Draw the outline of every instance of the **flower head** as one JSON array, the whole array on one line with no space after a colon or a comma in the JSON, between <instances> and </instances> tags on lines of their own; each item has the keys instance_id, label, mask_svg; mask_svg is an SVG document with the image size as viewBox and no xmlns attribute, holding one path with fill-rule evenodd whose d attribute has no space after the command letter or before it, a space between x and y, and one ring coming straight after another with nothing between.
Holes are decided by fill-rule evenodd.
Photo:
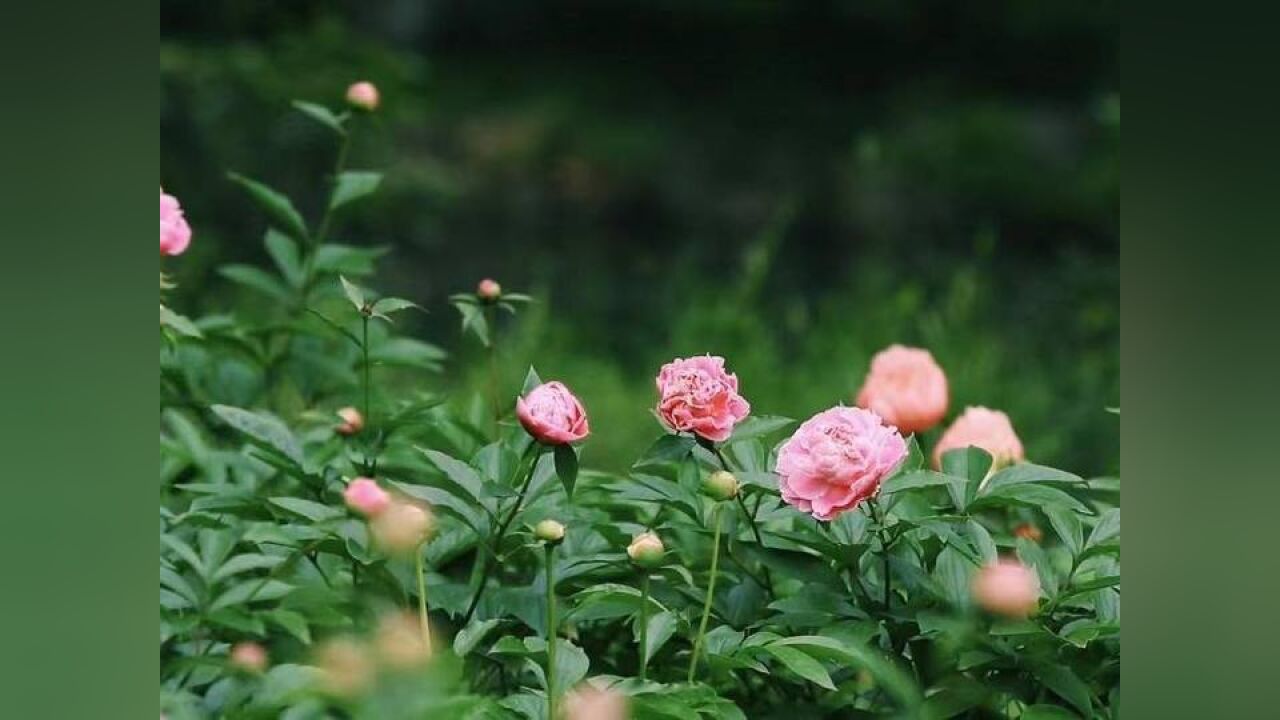
<instances>
[{"instance_id":1,"label":"flower head","mask_svg":"<svg viewBox=\"0 0 1280 720\"><path fill-rule=\"evenodd\" d=\"M877 353L855 401L858 406L872 410L903 433L916 433L932 428L945 416L948 404L948 383L944 373L927 350L893 345Z\"/></svg>"},{"instance_id":2,"label":"flower head","mask_svg":"<svg viewBox=\"0 0 1280 720\"><path fill-rule=\"evenodd\" d=\"M842 512L852 509L878 491L881 481L907 457L906 443L896 429L884 423L874 412L860 408L836 407L820 413L805 421L779 449L777 463L780 493L785 501L820 520L831 520Z\"/></svg>"},{"instance_id":3,"label":"flower head","mask_svg":"<svg viewBox=\"0 0 1280 720\"><path fill-rule=\"evenodd\" d=\"M428 646L420 621L411 614L400 611L393 611L381 616L375 633L374 646L381 661L388 667L398 670L409 670L424 664L432 657L432 648Z\"/></svg>"},{"instance_id":4,"label":"flower head","mask_svg":"<svg viewBox=\"0 0 1280 720\"><path fill-rule=\"evenodd\" d=\"M173 196L167 194L160 190L160 253L164 255L176 256L182 254L188 247L192 233L178 200Z\"/></svg>"},{"instance_id":5,"label":"flower head","mask_svg":"<svg viewBox=\"0 0 1280 720\"><path fill-rule=\"evenodd\" d=\"M360 695L369 689L375 678L374 666L368 650L363 644L351 638L339 637L325 642L316 649L315 663L319 671L318 678L322 690L337 697L350 698Z\"/></svg>"},{"instance_id":6,"label":"flower head","mask_svg":"<svg viewBox=\"0 0 1280 720\"><path fill-rule=\"evenodd\" d=\"M405 554L414 552L420 545L426 541L435 527L435 519L429 510L415 503L395 499L381 511L372 517L369 526L376 543L387 552L395 554Z\"/></svg>"},{"instance_id":7,"label":"flower head","mask_svg":"<svg viewBox=\"0 0 1280 720\"><path fill-rule=\"evenodd\" d=\"M485 278L478 283L476 292L477 296L483 300L490 302L494 301L501 297L502 289L500 284L491 278Z\"/></svg>"},{"instance_id":8,"label":"flower head","mask_svg":"<svg viewBox=\"0 0 1280 720\"><path fill-rule=\"evenodd\" d=\"M392 502L391 496L376 483L373 479L361 477L353 480L344 491L344 501L350 509L366 517L373 517L384 511Z\"/></svg>"},{"instance_id":9,"label":"flower head","mask_svg":"<svg viewBox=\"0 0 1280 720\"><path fill-rule=\"evenodd\" d=\"M692 432L709 441L722 442L730 437L735 425L750 414L750 405L738 392L739 385L737 376L726 371L724 358L706 355L687 358L677 358L662 367L656 379L656 384L660 397L656 410L663 422L674 432Z\"/></svg>"},{"instance_id":10,"label":"flower head","mask_svg":"<svg viewBox=\"0 0 1280 720\"><path fill-rule=\"evenodd\" d=\"M538 523L534 529L534 535L537 539L550 544L558 544L564 539L565 533L565 529L564 525L557 521L550 519L545 519Z\"/></svg>"},{"instance_id":11,"label":"flower head","mask_svg":"<svg viewBox=\"0 0 1280 720\"><path fill-rule=\"evenodd\" d=\"M971 584L971 593L978 605L991 612L1011 617L1026 617L1037 609L1040 591L1039 580L1034 570L1013 559L1003 559L985 566L976 573Z\"/></svg>"},{"instance_id":12,"label":"flower head","mask_svg":"<svg viewBox=\"0 0 1280 720\"><path fill-rule=\"evenodd\" d=\"M364 418L360 411L353 407L344 407L336 412L341 421L335 428L335 431L342 435L348 436L358 434L364 428Z\"/></svg>"},{"instance_id":13,"label":"flower head","mask_svg":"<svg viewBox=\"0 0 1280 720\"><path fill-rule=\"evenodd\" d=\"M626 720L630 717L628 709L626 696L612 689L600 689L587 684L566 695L564 702L565 720Z\"/></svg>"},{"instance_id":14,"label":"flower head","mask_svg":"<svg viewBox=\"0 0 1280 720\"><path fill-rule=\"evenodd\" d=\"M379 106L380 95L376 86L366 80L352 84L348 89L346 95L347 102L352 106L360 110L373 111Z\"/></svg>"},{"instance_id":15,"label":"flower head","mask_svg":"<svg viewBox=\"0 0 1280 720\"><path fill-rule=\"evenodd\" d=\"M629 558L637 565L644 568L652 568L661 564L665 550L664 544L658 535L652 532L644 532L635 536L626 551Z\"/></svg>"},{"instance_id":16,"label":"flower head","mask_svg":"<svg viewBox=\"0 0 1280 720\"><path fill-rule=\"evenodd\" d=\"M232 647L229 654L229 663L234 667L242 671L254 674L261 674L268 668L268 655L266 651L260 644L253 642L239 642Z\"/></svg>"},{"instance_id":17,"label":"flower head","mask_svg":"<svg viewBox=\"0 0 1280 720\"><path fill-rule=\"evenodd\" d=\"M1006 414L980 406L973 406L966 409L943 434L934 449L933 462L935 468L940 468L942 455L947 451L972 446L980 447L991 455L993 460L991 472L1025 459L1023 447Z\"/></svg>"},{"instance_id":18,"label":"flower head","mask_svg":"<svg viewBox=\"0 0 1280 720\"><path fill-rule=\"evenodd\" d=\"M527 432L540 442L552 445L562 445L579 441L587 437L590 431L587 415L580 401L565 385L557 381L551 381L538 386L523 397L517 398L516 411L517 417Z\"/></svg>"},{"instance_id":19,"label":"flower head","mask_svg":"<svg viewBox=\"0 0 1280 720\"><path fill-rule=\"evenodd\" d=\"M725 470L719 470L709 475L704 482L702 488L704 493L717 500L730 500L737 496L739 489L738 479L731 473Z\"/></svg>"}]
</instances>

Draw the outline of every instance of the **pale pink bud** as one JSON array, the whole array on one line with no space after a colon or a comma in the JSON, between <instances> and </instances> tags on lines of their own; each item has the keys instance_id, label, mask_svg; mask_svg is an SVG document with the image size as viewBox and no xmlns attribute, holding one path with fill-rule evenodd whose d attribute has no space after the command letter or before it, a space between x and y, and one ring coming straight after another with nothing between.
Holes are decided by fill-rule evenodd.
<instances>
[{"instance_id":1,"label":"pale pink bud","mask_svg":"<svg viewBox=\"0 0 1280 720\"><path fill-rule=\"evenodd\" d=\"M542 443L550 445L568 444L584 439L590 432L586 412L580 401L563 383L553 381L542 384L530 391L526 396L517 398L516 413L519 421L529 434Z\"/></svg>"},{"instance_id":2,"label":"pale pink bud","mask_svg":"<svg viewBox=\"0 0 1280 720\"><path fill-rule=\"evenodd\" d=\"M414 551L427 540L435 525L434 516L425 508L410 502L394 501L370 520L370 530L377 544L387 552L395 554L408 554Z\"/></svg>"},{"instance_id":3,"label":"pale pink bud","mask_svg":"<svg viewBox=\"0 0 1280 720\"><path fill-rule=\"evenodd\" d=\"M1011 617L1025 618L1037 609L1040 591L1039 580L1034 570L1013 559L1002 559L980 569L974 576L971 586L972 595L977 604L990 612Z\"/></svg>"},{"instance_id":4,"label":"pale pink bud","mask_svg":"<svg viewBox=\"0 0 1280 720\"><path fill-rule=\"evenodd\" d=\"M346 95L347 102L354 107L362 110L373 111L379 106L380 96L378 89L372 83L364 81L352 84L348 89Z\"/></svg>"},{"instance_id":5,"label":"pale pink bud","mask_svg":"<svg viewBox=\"0 0 1280 720\"><path fill-rule=\"evenodd\" d=\"M714 499L723 501L733 499L738 494L739 484L735 476L729 472L722 469L709 475L703 483L703 492Z\"/></svg>"},{"instance_id":6,"label":"pale pink bud","mask_svg":"<svg viewBox=\"0 0 1280 720\"><path fill-rule=\"evenodd\" d=\"M375 646L380 659L388 666L397 670L408 670L425 664L431 657L432 649L428 644L419 619L407 612L392 612L385 615L380 619L375 636Z\"/></svg>"},{"instance_id":7,"label":"pale pink bud","mask_svg":"<svg viewBox=\"0 0 1280 720\"><path fill-rule=\"evenodd\" d=\"M627 553L630 559L637 565L644 568L652 568L661 564L665 550L664 544L658 535L652 532L644 532L635 536L632 542L627 549Z\"/></svg>"},{"instance_id":8,"label":"pale pink bud","mask_svg":"<svg viewBox=\"0 0 1280 720\"><path fill-rule=\"evenodd\" d=\"M502 289L499 283L490 278L485 278L479 282L476 293L482 300L489 301L497 300L501 295Z\"/></svg>"},{"instance_id":9,"label":"pale pink bud","mask_svg":"<svg viewBox=\"0 0 1280 720\"><path fill-rule=\"evenodd\" d=\"M361 432L364 426L364 418L360 411L353 407L344 407L336 412L341 421L334 429L340 434L348 436Z\"/></svg>"},{"instance_id":10,"label":"pale pink bud","mask_svg":"<svg viewBox=\"0 0 1280 720\"><path fill-rule=\"evenodd\" d=\"M230 651L229 658L230 665L242 671L255 674L260 674L268 668L268 655L265 649L257 643L251 642L241 642L233 646Z\"/></svg>"},{"instance_id":11,"label":"pale pink bud","mask_svg":"<svg viewBox=\"0 0 1280 720\"><path fill-rule=\"evenodd\" d=\"M366 517L373 517L384 511L391 503L391 496L373 480L369 478L360 477L353 480L344 491L344 501L350 509Z\"/></svg>"},{"instance_id":12,"label":"pale pink bud","mask_svg":"<svg viewBox=\"0 0 1280 720\"><path fill-rule=\"evenodd\" d=\"M316 650L315 663L319 671L318 679L322 690L332 695L344 698L350 698L360 695L370 688L375 676L374 665L368 651L365 646L350 638L335 638L324 643Z\"/></svg>"}]
</instances>

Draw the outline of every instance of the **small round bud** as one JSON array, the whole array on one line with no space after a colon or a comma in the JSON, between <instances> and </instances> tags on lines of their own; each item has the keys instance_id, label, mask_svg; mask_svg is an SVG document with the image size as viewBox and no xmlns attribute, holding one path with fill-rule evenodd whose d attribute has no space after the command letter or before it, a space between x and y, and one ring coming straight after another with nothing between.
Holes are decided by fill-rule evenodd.
<instances>
[{"instance_id":1,"label":"small round bud","mask_svg":"<svg viewBox=\"0 0 1280 720\"><path fill-rule=\"evenodd\" d=\"M654 568L661 564L665 550L662 540L654 532L645 532L635 536L632 542L627 549L627 553L632 562L643 568Z\"/></svg>"},{"instance_id":2,"label":"small round bud","mask_svg":"<svg viewBox=\"0 0 1280 720\"><path fill-rule=\"evenodd\" d=\"M1035 524L1028 522L1024 522L1014 528L1013 533L1015 537L1027 539L1038 544L1043 538L1043 534L1040 528Z\"/></svg>"},{"instance_id":3,"label":"small round bud","mask_svg":"<svg viewBox=\"0 0 1280 720\"><path fill-rule=\"evenodd\" d=\"M731 472L721 470L713 473L707 477L703 484L703 492L714 499L722 501L734 499L738 495L739 485L737 479Z\"/></svg>"},{"instance_id":4,"label":"small round bud","mask_svg":"<svg viewBox=\"0 0 1280 720\"><path fill-rule=\"evenodd\" d=\"M350 105L360 110L373 111L379 106L380 96L378 89L371 82L362 81L353 84L347 89L346 100Z\"/></svg>"},{"instance_id":5,"label":"small round bud","mask_svg":"<svg viewBox=\"0 0 1280 720\"><path fill-rule=\"evenodd\" d=\"M353 480L344 491L344 502L353 511L366 517L373 517L384 511L392 502L391 496L376 483L373 479L361 477Z\"/></svg>"},{"instance_id":6,"label":"small round bud","mask_svg":"<svg viewBox=\"0 0 1280 720\"><path fill-rule=\"evenodd\" d=\"M383 616L379 621L375 637L375 646L379 657L386 666L396 670L409 670L423 665L430 659L432 652L426 641L420 621L411 614L403 612L392 612Z\"/></svg>"},{"instance_id":7,"label":"small round bud","mask_svg":"<svg viewBox=\"0 0 1280 720\"><path fill-rule=\"evenodd\" d=\"M342 435L348 436L360 433L364 426L364 419L362 414L354 407L345 407L336 412L341 421L335 428L336 432Z\"/></svg>"},{"instance_id":8,"label":"small round bud","mask_svg":"<svg viewBox=\"0 0 1280 720\"><path fill-rule=\"evenodd\" d=\"M991 612L1010 617L1025 618L1037 609L1040 592L1039 579L1034 570L1013 559L1002 559L980 569L974 576L971 586L971 594L978 605Z\"/></svg>"},{"instance_id":9,"label":"small round bud","mask_svg":"<svg viewBox=\"0 0 1280 720\"><path fill-rule=\"evenodd\" d=\"M626 696L614 689L599 689L588 684L584 684L566 695L564 701L565 719L570 720L626 720L630 715Z\"/></svg>"},{"instance_id":10,"label":"small round bud","mask_svg":"<svg viewBox=\"0 0 1280 720\"><path fill-rule=\"evenodd\" d=\"M534 534L537 539L549 544L558 544L563 540L565 533L565 526L554 520L548 519L540 522L534 527Z\"/></svg>"},{"instance_id":11,"label":"small round bud","mask_svg":"<svg viewBox=\"0 0 1280 720\"><path fill-rule=\"evenodd\" d=\"M259 643L249 642L240 642L231 648L229 656L229 662L232 667L247 673L258 674L264 673L268 666L268 656L266 651Z\"/></svg>"},{"instance_id":12,"label":"small round bud","mask_svg":"<svg viewBox=\"0 0 1280 720\"><path fill-rule=\"evenodd\" d=\"M476 292L477 296L488 303L496 300L501 297L502 289L499 283L490 278L485 278L479 282Z\"/></svg>"},{"instance_id":13,"label":"small round bud","mask_svg":"<svg viewBox=\"0 0 1280 720\"><path fill-rule=\"evenodd\" d=\"M414 503L401 501L394 501L370 520L369 527L375 541L386 552L394 554L410 554L426 541L435 526L435 519L429 510Z\"/></svg>"},{"instance_id":14,"label":"small round bud","mask_svg":"<svg viewBox=\"0 0 1280 720\"><path fill-rule=\"evenodd\" d=\"M317 649L315 663L319 670L319 678L320 688L328 694L343 698L351 698L362 694L371 687L375 675L373 662L368 651L364 645L350 638L336 638L326 642Z\"/></svg>"}]
</instances>

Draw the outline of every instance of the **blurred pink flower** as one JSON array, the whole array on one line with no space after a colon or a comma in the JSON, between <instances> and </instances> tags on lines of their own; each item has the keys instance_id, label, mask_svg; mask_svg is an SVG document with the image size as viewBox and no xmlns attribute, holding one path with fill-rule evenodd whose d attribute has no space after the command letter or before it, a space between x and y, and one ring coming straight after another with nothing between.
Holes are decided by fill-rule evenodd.
<instances>
[{"instance_id":1,"label":"blurred pink flower","mask_svg":"<svg viewBox=\"0 0 1280 720\"><path fill-rule=\"evenodd\" d=\"M500 284L491 278L485 278L478 283L477 290L477 294L481 299L489 301L498 299L501 295L502 290Z\"/></svg>"},{"instance_id":2,"label":"blurred pink flower","mask_svg":"<svg viewBox=\"0 0 1280 720\"><path fill-rule=\"evenodd\" d=\"M785 501L820 520L831 520L844 511L850 510L878 491L881 481L907 457L906 443L896 429L884 423L874 412L860 408L836 407L820 413L805 421L779 449L776 467L781 495Z\"/></svg>"},{"instance_id":3,"label":"blurred pink flower","mask_svg":"<svg viewBox=\"0 0 1280 720\"><path fill-rule=\"evenodd\" d=\"M750 413L750 405L738 392L739 385L737 376L726 371L724 357L705 355L685 359L677 358L662 367L655 381L660 395L656 411L664 423L672 430L678 432L692 432L710 441L721 442L729 438L735 425Z\"/></svg>"},{"instance_id":4,"label":"blurred pink flower","mask_svg":"<svg viewBox=\"0 0 1280 720\"><path fill-rule=\"evenodd\" d=\"M946 451L973 446L979 447L991 454L993 459L992 472L1011 464L1025 459L1022 445L1005 413L978 406L967 408L942 435L933 451L933 466L940 469L942 456Z\"/></svg>"},{"instance_id":5,"label":"blurred pink flower","mask_svg":"<svg viewBox=\"0 0 1280 720\"><path fill-rule=\"evenodd\" d=\"M517 418L529 434L542 443L553 445L569 444L584 439L590 432L586 412L578 398L563 384L557 381L551 381L538 386L523 397L517 398L516 409Z\"/></svg>"},{"instance_id":6,"label":"blurred pink flower","mask_svg":"<svg viewBox=\"0 0 1280 720\"><path fill-rule=\"evenodd\" d=\"M1011 617L1026 617L1037 608L1040 591L1039 581L1035 571L1012 559L1002 559L980 569L975 575L971 584L971 593L978 605L991 612Z\"/></svg>"},{"instance_id":7,"label":"blurred pink flower","mask_svg":"<svg viewBox=\"0 0 1280 720\"><path fill-rule=\"evenodd\" d=\"M599 689L585 684L566 696L564 706L566 720L627 720L630 716L625 695L610 689Z\"/></svg>"},{"instance_id":8,"label":"blurred pink flower","mask_svg":"<svg viewBox=\"0 0 1280 720\"><path fill-rule=\"evenodd\" d=\"M945 374L928 351L895 344L876 354L872 360L870 369L856 399L857 406L872 410L903 433L917 433L933 427L945 416L948 404L948 384Z\"/></svg>"},{"instance_id":9,"label":"blurred pink flower","mask_svg":"<svg viewBox=\"0 0 1280 720\"><path fill-rule=\"evenodd\" d=\"M372 83L365 81L353 83L347 90L346 97L349 104L357 108L368 111L376 110L380 101L380 95L378 89Z\"/></svg>"},{"instance_id":10,"label":"blurred pink flower","mask_svg":"<svg viewBox=\"0 0 1280 720\"><path fill-rule=\"evenodd\" d=\"M259 674L265 671L268 665L268 656L266 651L259 643L249 642L241 642L234 645L230 650L229 659L230 664L236 668L246 672Z\"/></svg>"},{"instance_id":11,"label":"blurred pink flower","mask_svg":"<svg viewBox=\"0 0 1280 720\"><path fill-rule=\"evenodd\" d=\"M346 407L339 409L336 413L342 421L336 426L335 430L340 434L349 436L358 433L364 428L364 419L362 414L354 407Z\"/></svg>"},{"instance_id":12,"label":"blurred pink flower","mask_svg":"<svg viewBox=\"0 0 1280 720\"><path fill-rule=\"evenodd\" d=\"M160 253L164 255L176 256L184 252L189 245L192 233L177 199L160 190Z\"/></svg>"},{"instance_id":13,"label":"blurred pink flower","mask_svg":"<svg viewBox=\"0 0 1280 720\"><path fill-rule=\"evenodd\" d=\"M372 517L379 514L387 508L391 502L391 496L373 480L369 478L360 477L353 480L344 491L344 500L347 506L354 511L366 517Z\"/></svg>"}]
</instances>

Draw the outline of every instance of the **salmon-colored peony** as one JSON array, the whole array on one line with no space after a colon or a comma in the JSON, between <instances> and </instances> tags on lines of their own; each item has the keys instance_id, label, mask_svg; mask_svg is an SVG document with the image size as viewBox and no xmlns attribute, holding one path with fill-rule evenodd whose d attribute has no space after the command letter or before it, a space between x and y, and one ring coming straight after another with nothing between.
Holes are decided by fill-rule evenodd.
<instances>
[{"instance_id":1,"label":"salmon-colored peony","mask_svg":"<svg viewBox=\"0 0 1280 720\"><path fill-rule=\"evenodd\" d=\"M748 416L751 405L738 393L739 385L737 376L726 371L724 357L705 355L685 359L677 358L662 367L656 379L656 383L660 396L657 408L658 415L669 428L677 432L692 432L707 440L721 442L728 439L737 423Z\"/></svg>"},{"instance_id":2,"label":"salmon-colored peony","mask_svg":"<svg viewBox=\"0 0 1280 720\"><path fill-rule=\"evenodd\" d=\"M1013 559L1002 559L980 569L974 576L971 586L971 593L978 605L991 612L1011 617L1026 617L1037 609L1040 592L1039 580L1034 570Z\"/></svg>"},{"instance_id":3,"label":"salmon-colored peony","mask_svg":"<svg viewBox=\"0 0 1280 720\"><path fill-rule=\"evenodd\" d=\"M992 472L1025 459L1022 445L1005 413L978 406L966 407L966 411L943 433L933 451L933 466L940 469L942 455L949 450L975 446L987 451L993 458Z\"/></svg>"},{"instance_id":4,"label":"salmon-colored peony","mask_svg":"<svg viewBox=\"0 0 1280 720\"><path fill-rule=\"evenodd\" d=\"M501 284L490 278L485 278L478 283L477 288L477 294L482 300L489 301L497 300L501 295L502 291Z\"/></svg>"},{"instance_id":5,"label":"salmon-colored peony","mask_svg":"<svg viewBox=\"0 0 1280 720\"><path fill-rule=\"evenodd\" d=\"M928 351L895 344L876 354L872 360L870 369L856 398L856 405L872 410L903 433L915 433L930 429L942 420L948 407L948 384L945 374Z\"/></svg>"},{"instance_id":6,"label":"salmon-colored peony","mask_svg":"<svg viewBox=\"0 0 1280 720\"><path fill-rule=\"evenodd\" d=\"M174 197L165 193L160 189L160 253L164 255L176 256L184 252L189 245L192 233L178 200Z\"/></svg>"},{"instance_id":7,"label":"salmon-colored peony","mask_svg":"<svg viewBox=\"0 0 1280 720\"><path fill-rule=\"evenodd\" d=\"M229 654L229 661L232 666L245 672L256 674L261 674L267 669L269 660L267 652L260 644L252 642L239 642L232 647Z\"/></svg>"},{"instance_id":8,"label":"salmon-colored peony","mask_svg":"<svg viewBox=\"0 0 1280 720\"><path fill-rule=\"evenodd\" d=\"M354 107L362 110L371 111L376 110L380 101L380 94L375 85L366 81L362 81L352 84L348 89L346 95L347 102Z\"/></svg>"},{"instance_id":9,"label":"salmon-colored peony","mask_svg":"<svg viewBox=\"0 0 1280 720\"><path fill-rule=\"evenodd\" d=\"M344 491L344 500L347 506L354 511L366 517L372 517L384 511L391 503L391 496L372 479L360 477L353 480Z\"/></svg>"},{"instance_id":10,"label":"salmon-colored peony","mask_svg":"<svg viewBox=\"0 0 1280 720\"><path fill-rule=\"evenodd\" d=\"M516 410L517 418L526 431L540 442L551 445L562 445L579 441L588 436L590 431L587 415L580 401L565 385L557 381L551 381L538 386L523 397L517 399Z\"/></svg>"},{"instance_id":11,"label":"salmon-colored peony","mask_svg":"<svg viewBox=\"0 0 1280 720\"><path fill-rule=\"evenodd\" d=\"M788 503L820 520L831 520L844 511L850 510L877 492L880 484L907 456L907 446L900 433L873 412L862 408L836 407L820 413L805 421L779 449L776 467L782 498Z\"/></svg>"}]
</instances>

